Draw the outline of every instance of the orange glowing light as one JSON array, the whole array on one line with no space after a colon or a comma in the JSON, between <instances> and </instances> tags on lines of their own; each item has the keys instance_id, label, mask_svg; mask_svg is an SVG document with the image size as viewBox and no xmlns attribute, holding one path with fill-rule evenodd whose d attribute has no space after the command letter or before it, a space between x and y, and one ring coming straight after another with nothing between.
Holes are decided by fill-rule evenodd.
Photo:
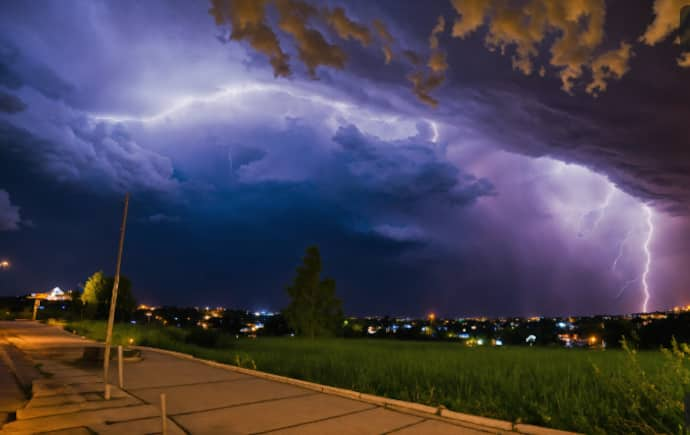
<instances>
[{"instance_id":1,"label":"orange glowing light","mask_svg":"<svg viewBox=\"0 0 690 435\"><path fill-rule=\"evenodd\" d=\"M431 313L428 315L428 319L431 321L434 321L436 317L435 313Z\"/></svg>"}]
</instances>

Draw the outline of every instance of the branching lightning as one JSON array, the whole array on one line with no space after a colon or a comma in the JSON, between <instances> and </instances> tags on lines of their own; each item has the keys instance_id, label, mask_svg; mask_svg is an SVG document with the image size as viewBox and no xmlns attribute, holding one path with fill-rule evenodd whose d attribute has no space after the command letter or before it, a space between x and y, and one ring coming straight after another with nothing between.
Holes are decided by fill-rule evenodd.
<instances>
[{"instance_id":1,"label":"branching lightning","mask_svg":"<svg viewBox=\"0 0 690 435\"><path fill-rule=\"evenodd\" d=\"M648 308L648 304L651 297L651 291L649 281L649 276L651 271L652 255L650 247L654 234L653 212L651 208L648 204L643 204L642 211L643 209L646 232L642 245L642 252L644 257L642 274L635 278L626 280L622 285L615 299L620 298L626 290L632 286L635 282L640 282L643 295L642 311L647 312ZM590 215L594 214L588 232L591 233L595 231L603 219L605 212L609 207L616 191L615 184L610 184L606 196L600 206L582 217L583 221ZM610 269L612 273L616 272L617 268L625 253L625 248L634 232L631 228L618 245L618 252L611 265ZM580 235L584 233L581 230Z\"/></svg>"},{"instance_id":2,"label":"branching lightning","mask_svg":"<svg viewBox=\"0 0 690 435\"><path fill-rule=\"evenodd\" d=\"M603 218L606 210L610 205L616 189L614 184L609 184L609 189L603 201L599 207L588 212L581 216L579 226L580 229L578 234L581 238L592 233L596 230ZM588 217L594 215L594 219L591 221L591 225L587 225Z\"/></svg>"},{"instance_id":3,"label":"branching lightning","mask_svg":"<svg viewBox=\"0 0 690 435\"><path fill-rule=\"evenodd\" d=\"M593 232L597 228L603 217L605 211L610 205L614 194L616 189L614 185L610 183L609 189L603 203L599 208L598 213L594 222L593 221L592 230Z\"/></svg>"},{"instance_id":4,"label":"branching lightning","mask_svg":"<svg viewBox=\"0 0 690 435\"><path fill-rule=\"evenodd\" d=\"M652 256L650 248L654 233L653 216L652 209L645 203L642 209L645 215L646 235L642 244L642 252L644 257L643 270L641 276L625 281L619 291L615 298L619 299L628 288L633 284L640 281L644 298L642 305L642 312L647 312L648 308L648 303L651 296L649 281L649 276L651 269ZM618 253L613 262L611 268L611 272L615 272L619 262L622 258L625 246L634 232L631 230L626 233L625 237L621 242L618 249Z\"/></svg>"},{"instance_id":5,"label":"branching lightning","mask_svg":"<svg viewBox=\"0 0 690 435\"><path fill-rule=\"evenodd\" d=\"M611 269L612 272L615 272L618 264L621 259L623 255L625 246L629 239L632 234L632 230L629 230L626 234L623 240L620 242L619 246L618 253L612 264Z\"/></svg>"},{"instance_id":6,"label":"branching lightning","mask_svg":"<svg viewBox=\"0 0 690 435\"><path fill-rule=\"evenodd\" d=\"M648 308L648 304L650 297L650 292L648 280L651 266L651 256L650 245L653 237L654 227L652 217L652 210L646 203L643 207L646 217L646 221L648 230L646 238L643 245L643 251L645 255L645 260L644 271L642 275L642 287L644 295L644 301L642 307L642 312L647 312Z\"/></svg>"},{"instance_id":7,"label":"branching lightning","mask_svg":"<svg viewBox=\"0 0 690 435\"><path fill-rule=\"evenodd\" d=\"M640 279L638 278L634 278L627 281L626 281L619 291L620 292L616 295L615 299L619 299L625 291L628 288L634 283L638 281Z\"/></svg>"},{"instance_id":8,"label":"branching lightning","mask_svg":"<svg viewBox=\"0 0 690 435\"><path fill-rule=\"evenodd\" d=\"M256 82L231 85L221 88L212 93L204 95L191 95L181 96L167 108L153 115L145 116L101 114L92 114L94 119L112 122L125 122L154 123L164 121L169 117L194 105L218 102L225 99L239 99L252 94L278 93L287 95L293 98L300 99L330 107L340 112L348 115L360 113L361 109L354 104L329 97L325 97L313 92L303 89ZM399 121L399 116L382 113L367 113L367 118L391 123Z\"/></svg>"}]
</instances>

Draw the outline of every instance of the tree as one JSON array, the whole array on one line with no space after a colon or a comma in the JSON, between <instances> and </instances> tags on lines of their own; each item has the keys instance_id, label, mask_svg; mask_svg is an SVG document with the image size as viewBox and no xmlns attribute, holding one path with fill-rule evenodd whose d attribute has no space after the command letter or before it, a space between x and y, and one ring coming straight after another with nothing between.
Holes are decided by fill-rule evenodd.
<instances>
[{"instance_id":1,"label":"tree","mask_svg":"<svg viewBox=\"0 0 690 435\"><path fill-rule=\"evenodd\" d=\"M94 319L97 317L99 309L99 295L101 295L106 284L105 281L105 277L102 271L98 271L88 278L81 296L81 300L84 306L84 316L88 319Z\"/></svg>"},{"instance_id":2,"label":"tree","mask_svg":"<svg viewBox=\"0 0 690 435\"><path fill-rule=\"evenodd\" d=\"M89 319L104 319L107 315L110 303L114 281L114 277L105 277L102 271L98 271L91 276L85 284L81 299L84 305L85 317ZM136 302L131 289L131 282L127 277L121 276L119 286L116 311L116 317L121 320L128 320L136 307Z\"/></svg>"},{"instance_id":3,"label":"tree","mask_svg":"<svg viewBox=\"0 0 690 435\"><path fill-rule=\"evenodd\" d=\"M317 246L310 246L306 250L302 265L297 268L295 277L292 283L287 289L291 302L284 312L289 325L299 334L312 338L317 336L332 335L337 331L341 324L343 316L342 309L342 302L335 296L336 284L333 279L327 278L321 280L320 276L322 267L320 254Z\"/></svg>"}]
</instances>

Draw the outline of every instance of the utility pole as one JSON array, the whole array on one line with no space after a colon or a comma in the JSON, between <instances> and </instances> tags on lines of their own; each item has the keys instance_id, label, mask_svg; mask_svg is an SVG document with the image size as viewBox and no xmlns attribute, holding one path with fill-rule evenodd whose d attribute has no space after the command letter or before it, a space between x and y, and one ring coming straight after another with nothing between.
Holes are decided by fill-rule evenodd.
<instances>
[{"instance_id":1,"label":"utility pole","mask_svg":"<svg viewBox=\"0 0 690 435\"><path fill-rule=\"evenodd\" d=\"M106 333L106 337L104 353L104 379L105 399L110 400L109 378L108 377L109 373L110 351L115 313L120 276L121 264L125 234L126 224L128 211L129 193L126 193L125 197L122 223L120 233L119 247L117 261L116 271L109 310L109 314Z\"/></svg>"}]
</instances>

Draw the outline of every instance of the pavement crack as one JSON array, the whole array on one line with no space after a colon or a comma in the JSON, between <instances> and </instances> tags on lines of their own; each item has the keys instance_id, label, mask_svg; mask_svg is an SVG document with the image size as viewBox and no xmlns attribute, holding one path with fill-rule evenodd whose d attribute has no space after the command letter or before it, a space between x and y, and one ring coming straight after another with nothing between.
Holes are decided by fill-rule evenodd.
<instances>
[{"instance_id":1,"label":"pavement crack","mask_svg":"<svg viewBox=\"0 0 690 435\"><path fill-rule=\"evenodd\" d=\"M143 387L133 388L128 389L128 391L140 391L152 389L162 389L182 387L203 385L208 384L212 384L227 383L243 381L255 381L260 379L254 378L247 376L247 377L232 379L212 381L189 383L166 385L160 385Z\"/></svg>"},{"instance_id":2,"label":"pavement crack","mask_svg":"<svg viewBox=\"0 0 690 435\"><path fill-rule=\"evenodd\" d=\"M246 402L211 408L195 411L191 411L176 413L174 414L170 413L167 415L175 416L175 417L201 413L219 410L234 408L258 404L265 403L275 402L285 400L310 396L320 394L322 394L318 392L308 392L294 395L277 398L258 400L259 401Z\"/></svg>"},{"instance_id":3,"label":"pavement crack","mask_svg":"<svg viewBox=\"0 0 690 435\"><path fill-rule=\"evenodd\" d=\"M291 425L275 428L265 431L252 433L252 435L258 435L265 434L277 431L299 427L311 424L318 423L347 416L358 414L378 408L379 406L373 405L367 408L336 415L317 419Z\"/></svg>"}]
</instances>

